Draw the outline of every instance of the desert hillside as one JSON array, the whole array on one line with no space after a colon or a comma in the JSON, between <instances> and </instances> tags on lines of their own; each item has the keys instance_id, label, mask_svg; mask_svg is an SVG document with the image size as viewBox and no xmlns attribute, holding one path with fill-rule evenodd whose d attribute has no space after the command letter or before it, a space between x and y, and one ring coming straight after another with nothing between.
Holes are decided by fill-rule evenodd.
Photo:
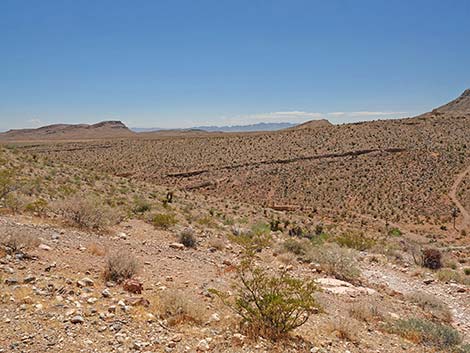
<instances>
[{"instance_id":1,"label":"desert hillside","mask_svg":"<svg viewBox=\"0 0 470 353\"><path fill-rule=\"evenodd\" d=\"M212 135L208 134L168 137L153 137L87 142L25 145L16 146L29 153L89 169L132 178L178 189L193 190L209 195L222 195L234 200L265 205L288 205L308 213L318 213L358 222L366 216L386 222L433 225L436 229L451 224L454 204L449 193L456 177L470 165L470 114L460 114L460 108L469 104L470 98L467 91L461 97L446 107L415 118L377 121L351 124L318 126L313 129L299 129L249 134Z\"/></svg>"},{"instance_id":2,"label":"desert hillside","mask_svg":"<svg viewBox=\"0 0 470 353\"><path fill-rule=\"evenodd\" d=\"M83 169L11 145L0 151L0 351L39 352L328 352L468 352L470 340L470 293L468 236L456 241L459 233L451 227L433 231L417 226L411 230L390 224L383 224L372 218L350 223L327 215L280 210L184 190L175 190L127 176L113 176L99 170ZM100 151L95 144L89 144L90 151Z\"/></svg>"}]
</instances>

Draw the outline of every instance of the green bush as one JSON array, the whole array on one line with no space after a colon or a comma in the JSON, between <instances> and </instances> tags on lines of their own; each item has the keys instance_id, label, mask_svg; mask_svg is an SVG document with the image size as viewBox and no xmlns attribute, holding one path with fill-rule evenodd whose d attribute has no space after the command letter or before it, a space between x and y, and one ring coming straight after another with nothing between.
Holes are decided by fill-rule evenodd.
<instances>
[{"instance_id":1,"label":"green bush","mask_svg":"<svg viewBox=\"0 0 470 353\"><path fill-rule=\"evenodd\" d=\"M458 331L449 326L435 323L427 320L416 318L411 318L409 319L396 321L393 326L393 332L394 332L405 338L420 344L429 345L433 346L439 349L449 349L457 346L462 342L462 338Z\"/></svg>"},{"instance_id":2,"label":"green bush","mask_svg":"<svg viewBox=\"0 0 470 353\"><path fill-rule=\"evenodd\" d=\"M146 200L141 198L137 198L134 203L134 208L133 206L132 212L136 214L143 214L151 210L151 204L147 201Z\"/></svg>"},{"instance_id":3,"label":"green bush","mask_svg":"<svg viewBox=\"0 0 470 353\"><path fill-rule=\"evenodd\" d=\"M351 248L360 251L364 251L369 249L375 245L376 241L373 239L365 237L363 234L349 233L345 233L335 238L334 237L334 241L341 246Z\"/></svg>"},{"instance_id":4,"label":"green bush","mask_svg":"<svg viewBox=\"0 0 470 353\"><path fill-rule=\"evenodd\" d=\"M302 280L291 277L285 271L277 275L272 275L259 267L255 267L251 261L246 261L239 268L236 289L236 294L234 298L228 294L213 290L210 290L221 298L225 304L242 317L242 325L250 335L263 337L275 340L284 336L294 329L305 324L311 314L318 308L314 296L317 287L312 280Z\"/></svg>"},{"instance_id":5,"label":"green bush","mask_svg":"<svg viewBox=\"0 0 470 353\"><path fill-rule=\"evenodd\" d=\"M398 237L402 235L402 231L398 228L391 228L388 233L391 236Z\"/></svg>"},{"instance_id":6,"label":"green bush","mask_svg":"<svg viewBox=\"0 0 470 353\"><path fill-rule=\"evenodd\" d=\"M308 241L304 242L300 240L292 238L288 238L282 245L282 249L288 252L290 252L296 255L302 256L306 255L310 247Z\"/></svg>"},{"instance_id":7,"label":"green bush","mask_svg":"<svg viewBox=\"0 0 470 353\"><path fill-rule=\"evenodd\" d=\"M157 214L152 218L152 223L155 227L163 229L168 229L173 226L177 224L177 220L174 214Z\"/></svg>"}]
</instances>

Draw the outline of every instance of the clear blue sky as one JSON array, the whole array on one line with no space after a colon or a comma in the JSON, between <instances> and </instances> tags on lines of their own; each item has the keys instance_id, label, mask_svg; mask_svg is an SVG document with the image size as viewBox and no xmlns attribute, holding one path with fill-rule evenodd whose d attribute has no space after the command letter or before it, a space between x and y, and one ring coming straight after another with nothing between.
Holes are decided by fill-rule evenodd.
<instances>
[{"instance_id":1,"label":"clear blue sky","mask_svg":"<svg viewBox=\"0 0 470 353\"><path fill-rule=\"evenodd\" d=\"M120 119L133 127L178 127L205 124L231 124L264 121L297 121L324 116L335 122L414 115L430 109L453 98L470 86L470 0L404 0L400 1L370 0L317 1L313 0L212 0L125 1L115 0L0 0L0 129L34 126L59 122L76 123Z\"/></svg>"}]
</instances>

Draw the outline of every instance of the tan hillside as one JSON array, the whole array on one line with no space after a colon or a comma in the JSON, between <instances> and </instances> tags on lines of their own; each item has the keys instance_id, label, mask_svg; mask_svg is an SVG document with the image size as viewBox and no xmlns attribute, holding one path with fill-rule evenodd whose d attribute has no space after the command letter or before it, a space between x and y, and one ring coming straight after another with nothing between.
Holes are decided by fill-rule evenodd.
<instances>
[{"instance_id":1,"label":"tan hillside","mask_svg":"<svg viewBox=\"0 0 470 353\"><path fill-rule=\"evenodd\" d=\"M71 140L96 139L118 137L129 137L135 134L130 130L120 121L105 121L93 125L81 124L74 125L68 124L58 124L46 126L34 129L24 129L10 130L4 133L0 133L0 141L4 141L53 140Z\"/></svg>"},{"instance_id":2,"label":"tan hillside","mask_svg":"<svg viewBox=\"0 0 470 353\"><path fill-rule=\"evenodd\" d=\"M297 129L314 128L332 126L332 125L328 120L324 119L321 119L319 120L314 120L308 121L304 123L298 125L292 128L288 128L291 129Z\"/></svg>"}]
</instances>

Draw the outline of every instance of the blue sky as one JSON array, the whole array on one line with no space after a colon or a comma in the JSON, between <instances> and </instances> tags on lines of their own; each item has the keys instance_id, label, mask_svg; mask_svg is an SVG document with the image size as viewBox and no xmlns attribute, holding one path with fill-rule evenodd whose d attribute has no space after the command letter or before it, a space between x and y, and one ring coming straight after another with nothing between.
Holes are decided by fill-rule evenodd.
<instances>
[{"instance_id":1,"label":"blue sky","mask_svg":"<svg viewBox=\"0 0 470 353\"><path fill-rule=\"evenodd\" d=\"M454 98L470 85L470 0L441 1L427 0L387 1L335 0L327 1L305 0L185 0L152 1L88 0L0 0L0 129L28 127L60 122L71 123L90 123L117 118L135 127L185 127L204 124L219 125L253 123L261 121L299 121L325 117L336 123L379 118L390 118L418 114Z\"/></svg>"}]
</instances>

